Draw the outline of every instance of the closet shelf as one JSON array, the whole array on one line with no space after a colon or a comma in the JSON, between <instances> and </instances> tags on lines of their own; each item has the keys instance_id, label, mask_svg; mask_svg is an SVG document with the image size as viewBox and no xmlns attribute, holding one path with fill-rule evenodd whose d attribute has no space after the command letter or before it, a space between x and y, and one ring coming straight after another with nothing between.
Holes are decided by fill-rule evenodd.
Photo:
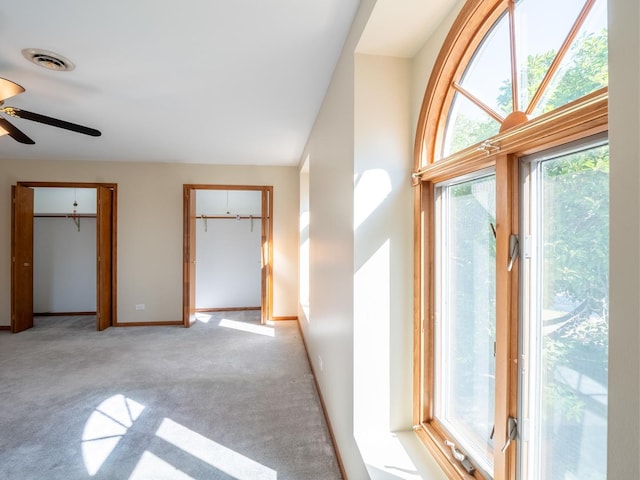
<instances>
[{"instance_id":1,"label":"closet shelf","mask_svg":"<svg viewBox=\"0 0 640 480\"><path fill-rule=\"evenodd\" d=\"M243 219L260 219L264 218L261 216L239 215L241 216L231 215L197 215L196 218L203 219L228 219L237 220L238 218Z\"/></svg>"},{"instance_id":2,"label":"closet shelf","mask_svg":"<svg viewBox=\"0 0 640 480\"><path fill-rule=\"evenodd\" d=\"M82 214L78 213L74 215L70 213L69 214L61 213L37 213L32 216L35 218L95 218L98 216L95 214L90 214L86 213Z\"/></svg>"}]
</instances>

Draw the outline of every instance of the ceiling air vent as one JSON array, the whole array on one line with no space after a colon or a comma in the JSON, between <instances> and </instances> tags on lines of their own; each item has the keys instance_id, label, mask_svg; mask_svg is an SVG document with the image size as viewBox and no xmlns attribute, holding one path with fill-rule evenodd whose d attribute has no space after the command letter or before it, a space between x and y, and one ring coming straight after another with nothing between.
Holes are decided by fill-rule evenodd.
<instances>
[{"instance_id":1,"label":"ceiling air vent","mask_svg":"<svg viewBox=\"0 0 640 480\"><path fill-rule=\"evenodd\" d=\"M33 63L44 68L56 71L70 71L75 68L74 64L63 56L53 52L45 50L28 48L21 51L24 57Z\"/></svg>"}]
</instances>

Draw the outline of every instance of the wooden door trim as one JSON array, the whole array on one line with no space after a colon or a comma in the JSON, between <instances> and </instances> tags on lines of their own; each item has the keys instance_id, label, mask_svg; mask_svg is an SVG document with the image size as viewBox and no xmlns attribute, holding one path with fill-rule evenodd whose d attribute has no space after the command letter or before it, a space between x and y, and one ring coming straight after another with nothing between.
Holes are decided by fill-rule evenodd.
<instances>
[{"instance_id":1,"label":"wooden door trim","mask_svg":"<svg viewBox=\"0 0 640 480\"><path fill-rule=\"evenodd\" d=\"M187 311L190 303L189 298L190 293L195 290L195 283L191 284L186 264L191 255L189 242L190 228L189 224L191 217L195 217L195 211L191 211L187 201L193 192L199 190L224 190L247 191L262 191L261 209L263 219L267 208L267 220L269 224L267 235L269 264L266 274L266 280L261 273L261 306L262 316L267 316L262 320L272 320L273 292L273 186L265 185L233 185L211 184L183 184L183 303L183 326L190 327L189 315ZM268 197L268 206L264 202L265 193ZM196 311L194 303L193 310Z\"/></svg>"},{"instance_id":2,"label":"wooden door trim","mask_svg":"<svg viewBox=\"0 0 640 480\"><path fill-rule=\"evenodd\" d=\"M111 189L113 193L112 198L111 244L112 244L111 266L112 272L111 286L112 290L111 295L111 326L119 326L117 319L117 190L118 184L110 182L69 182L23 181L18 181L15 185L31 188L92 188L105 187Z\"/></svg>"},{"instance_id":3,"label":"wooden door trim","mask_svg":"<svg viewBox=\"0 0 640 480\"><path fill-rule=\"evenodd\" d=\"M187 185L183 185L183 271L182 294L183 299L182 304L182 323L185 328L191 327L192 321L192 316L196 314L195 297L195 268L192 259L196 253L192 251L192 246L195 245L195 198L194 189L189 188Z\"/></svg>"}]
</instances>

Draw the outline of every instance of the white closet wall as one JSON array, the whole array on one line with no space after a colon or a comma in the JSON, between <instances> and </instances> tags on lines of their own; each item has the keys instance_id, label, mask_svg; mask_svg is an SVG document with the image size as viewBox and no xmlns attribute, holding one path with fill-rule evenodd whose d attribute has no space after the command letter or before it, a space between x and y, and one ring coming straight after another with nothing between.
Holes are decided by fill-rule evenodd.
<instances>
[{"instance_id":1,"label":"white closet wall","mask_svg":"<svg viewBox=\"0 0 640 480\"><path fill-rule=\"evenodd\" d=\"M197 190L196 195L196 207L197 215L235 217L240 214L241 219L237 220L233 218L197 220L196 247L196 309L261 307L261 218L261 191Z\"/></svg>"},{"instance_id":2,"label":"white closet wall","mask_svg":"<svg viewBox=\"0 0 640 480\"><path fill-rule=\"evenodd\" d=\"M76 208L77 213L96 214L96 197L94 189L39 188L34 191L34 287L34 313L91 312L96 311L96 218L80 218L80 230L71 218L57 218L37 217L38 214L72 214L74 199L79 204Z\"/></svg>"}]
</instances>

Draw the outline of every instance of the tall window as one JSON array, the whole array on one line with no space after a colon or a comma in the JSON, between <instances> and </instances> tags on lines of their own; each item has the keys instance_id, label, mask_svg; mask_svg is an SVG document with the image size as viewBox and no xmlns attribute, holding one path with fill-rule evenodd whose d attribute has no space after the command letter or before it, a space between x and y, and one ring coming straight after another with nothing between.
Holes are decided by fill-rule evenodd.
<instances>
[{"instance_id":1,"label":"tall window","mask_svg":"<svg viewBox=\"0 0 640 480\"><path fill-rule=\"evenodd\" d=\"M606 478L607 353L608 343L608 253L607 38L606 0L475 0L465 4L440 53L427 88L416 136L415 167L416 284L414 429L451 478L561 480Z\"/></svg>"}]
</instances>

